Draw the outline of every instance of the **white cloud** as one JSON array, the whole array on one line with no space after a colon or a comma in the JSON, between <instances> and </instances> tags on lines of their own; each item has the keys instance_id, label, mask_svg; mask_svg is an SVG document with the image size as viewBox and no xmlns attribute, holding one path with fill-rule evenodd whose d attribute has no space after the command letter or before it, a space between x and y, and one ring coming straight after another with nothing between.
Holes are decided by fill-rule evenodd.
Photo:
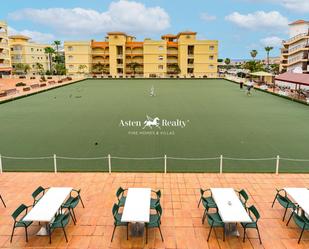
<instances>
[{"instance_id":1,"label":"white cloud","mask_svg":"<svg viewBox=\"0 0 309 249\"><path fill-rule=\"evenodd\" d=\"M75 8L71 9L59 8L37 9L26 9L18 10L9 14L9 18L16 20L28 20L52 28L54 31L63 35L82 35L101 34L110 31L118 31L131 32L135 34L152 33L160 32L166 29L170 26L170 19L168 13L160 7L147 7L143 4L134 1L121 0L111 3L106 11L102 12L93 9Z\"/></svg>"},{"instance_id":2,"label":"white cloud","mask_svg":"<svg viewBox=\"0 0 309 249\"><path fill-rule=\"evenodd\" d=\"M287 28L289 22L287 18L283 16L277 11L263 12L265 11L256 11L256 12L245 14L241 14L238 12L234 12L229 15L225 17L226 20L232 22L238 26L246 29L255 30L270 30L274 31L283 30Z\"/></svg>"},{"instance_id":3,"label":"white cloud","mask_svg":"<svg viewBox=\"0 0 309 249\"><path fill-rule=\"evenodd\" d=\"M260 40L261 44L264 46L279 47L283 46L282 45L282 39L276 36L269 36L271 37L266 37Z\"/></svg>"},{"instance_id":4,"label":"white cloud","mask_svg":"<svg viewBox=\"0 0 309 249\"><path fill-rule=\"evenodd\" d=\"M56 37L52 34L48 33L44 33L36 31L28 30L27 29L19 31L9 26L8 29L8 34L11 35L15 35L19 34L27 36L33 41L40 43L46 43L46 44L50 43L56 39Z\"/></svg>"},{"instance_id":5,"label":"white cloud","mask_svg":"<svg viewBox=\"0 0 309 249\"><path fill-rule=\"evenodd\" d=\"M200 18L205 21L213 21L217 19L218 18L214 15L211 15L205 12L204 12L200 14Z\"/></svg>"},{"instance_id":6,"label":"white cloud","mask_svg":"<svg viewBox=\"0 0 309 249\"><path fill-rule=\"evenodd\" d=\"M284 7L288 9L296 12L305 13L309 13L309 1L307 0L246 0L250 2L261 3L259 2L268 3L272 3L279 4Z\"/></svg>"}]
</instances>

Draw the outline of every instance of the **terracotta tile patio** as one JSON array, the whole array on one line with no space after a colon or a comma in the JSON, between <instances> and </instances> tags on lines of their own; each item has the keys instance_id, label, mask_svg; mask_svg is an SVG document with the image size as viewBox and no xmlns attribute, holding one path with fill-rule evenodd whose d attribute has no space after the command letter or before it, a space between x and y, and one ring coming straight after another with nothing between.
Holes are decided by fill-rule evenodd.
<instances>
[{"instance_id":1,"label":"terracotta tile patio","mask_svg":"<svg viewBox=\"0 0 309 249\"><path fill-rule=\"evenodd\" d=\"M105 173L5 173L0 176L0 191L7 205L5 209L0 202L0 248L103 248L123 249L128 248L188 249L243 248L267 248L272 249L309 248L309 232L305 232L301 242L298 246L297 241L300 231L292 220L288 228L282 220L284 210L277 203L272 210L271 203L275 194L275 189L286 186L309 187L309 175L300 174L296 175L284 174L279 176L268 174L168 174L124 173L114 173L110 175ZM76 209L77 225L69 224L67 231L69 242L66 243L61 230L53 232L51 246L47 237L40 237L35 235L40 226L36 223L29 227L29 243L25 242L24 232L22 228L17 229L12 243L9 242L13 221L10 215L21 203L32 204L31 194L38 185L46 186L70 186L82 189L82 195L86 208L84 210L80 204ZM250 195L249 204L255 204L261 215L260 228L263 245L259 244L256 231L248 231L249 238L243 244L242 239L243 232L240 228L240 238L228 236L225 243L222 239L222 231L219 227L207 243L207 236L210 228L206 223L202 226L201 219L203 212L203 207L197 208L200 187L204 188L213 187L232 187L236 189L245 188ZM115 192L119 186L128 187L150 187L154 189L161 189L163 194L162 199L163 212L162 223L162 231L164 238L164 242L161 241L159 231L155 229L149 229L149 241L146 246L144 239L139 237L131 237L126 241L126 228L117 228L115 233L114 242L110 242L113 226L113 218L111 212L112 205L116 201Z\"/></svg>"}]
</instances>

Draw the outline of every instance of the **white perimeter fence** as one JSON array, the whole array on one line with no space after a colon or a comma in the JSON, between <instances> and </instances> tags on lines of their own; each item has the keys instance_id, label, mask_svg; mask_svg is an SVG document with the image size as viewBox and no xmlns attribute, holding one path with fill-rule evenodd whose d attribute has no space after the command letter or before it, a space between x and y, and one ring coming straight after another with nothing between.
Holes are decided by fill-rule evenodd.
<instances>
[{"instance_id":1,"label":"white perimeter fence","mask_svg":"<svg viewBox=\"0 0 309 249\"><path fill-rule=\"evenodd\" d=\"M3 159L22 160L41 160L48 159L53 162L53 170L48 170L57 173L59 170L57 166L57 159L70 160L76 160L80 161L93 160L102 160L102 169L103 169L103 161L109 167L104 170L100 170L100 167L96 166L92 171L96 172L103 171L111 173L113 172L113 159L122 160L126 160L139 161L143 160L147 161L152 160L160 160L164 161L161 172L167 173L168 172L184 172L181 168L173 167L177 169L168 169L168 162L173 160L180 161L188 161L188 166L193 165L192 161L217 161L217 165L212 165L212 171L206 166L204 167L198 166L198 172L216 172L221 174L225 172L231 173L235 172L240 173L249 171L242 171L240 165L240 170L229 170L224 171L224 163L228 161L239 161L248 162L269 161L273 161L273 169L271 165L271 172L279 174L280 170L280 163L283 161L300 163L301 162L308 162L308 165L306 165L306 170L301 170L299 171L309 172L309 159L300 159L284 158L279 156L267 158L239 158L225 157L221 155L217 157L201 158L192 158L170 157L166 155L162 157L139 158L121 157L114 156L108 155L103 157L79 158L58 156L57 157L55 153L53 156L39 157L18 157L6 156L0 155L0 173L4 173L4 164ZM262 170L258 170L253 168L248 172L256 172L261 173L266 172ZM14 168L7 171L23 171L27 172L27 169L15 169ZM87 170L82 170L85 168L78 168L77 170L73 167L73 171L78 171L82 172ZM190 171L187 166L186 172L197 172L194 170ZM35 171L44 171L43 167L41 167ZM118 169L117 172L126 171L125 169ZM150 170L144 169L145 172ZM290 172L288 170L283 172ZM266 171L269 172L269 169Z\"/></svg>"}]
</instances>

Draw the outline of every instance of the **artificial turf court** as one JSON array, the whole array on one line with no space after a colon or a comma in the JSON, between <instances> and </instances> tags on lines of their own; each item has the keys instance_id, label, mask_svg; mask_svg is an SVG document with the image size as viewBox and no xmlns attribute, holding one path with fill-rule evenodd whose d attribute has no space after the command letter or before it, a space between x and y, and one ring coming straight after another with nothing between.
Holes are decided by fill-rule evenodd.
<instances>
[{"instance_id":1,"label":"artificial turf court","mask_svg":"<svg viewBox=\"0 0 309 249\"><path fill-rule=\"evenodd\" d=\"M111 153L112 159L112 171L164 171L164 156L182 158L213 158L221 155L231 158L272 158L278 155L284 158L295 158L304 159L309 158L308 150L309 146L309 107L304 105L255 90L250 98L237 85L225 80L145 80L103 79L101 80L86 80L70 85L6 103L0 105L0 128L1 132L0 149L3 171L52 171L54 167L53 158L32 159L17 159L4 157L49 157L55 154L59 157L88 158L104 157ZM223 159L223 172L274 172L276 164L274 159L258 161ZM107 158L87 160L57 158L57 171L108 171L108 162ZM183 171L195 171L219 172L219 159L207 160L183 160L167 158L167 168L169 172ZM280 165L280 172L309 172L309 162L281 160ZM147 116L159 118L160 127L143 127ZM153 85L157 96L151 98L149 91ZM132 160L126 158L157 158Z\"/></svg>"}]
</instances>

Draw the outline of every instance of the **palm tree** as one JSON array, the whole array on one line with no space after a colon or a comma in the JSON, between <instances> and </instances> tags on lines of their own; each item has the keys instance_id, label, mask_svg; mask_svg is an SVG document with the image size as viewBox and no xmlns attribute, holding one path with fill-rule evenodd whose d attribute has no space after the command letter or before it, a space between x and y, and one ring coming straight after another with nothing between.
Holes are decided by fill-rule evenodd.
<instances>
[{"instance_id":1,"label":"palm tree","mask_svg":"<svg viewBox=\"0 0 309 249\"><path fill-rule=\"evenodd\" d=\"M53 43L53 45L56 47L56 51L58 55L59 53L59 46L61 45L61 41L57 40L56 39Z\"/></svg>"},{"instance_id":2,"label":"palm tree","mask_svg":"<svg viewBox=\"0 0 309 249\"><path fill-rule=\"evenodd\" d=\"M52 69L52 56L55 52L55 50L51 47L47 47L44 49L46 54L48 54L49 66L49 70L51 73Z\"/></svg>"},{"instance_id":3,"label":"palm tree","mask_svg":"<svg viewBox=\"0 0 309 249\"><path fill-rule=\"evenodd\" d=\"M231 63L231 60L228 58L226 58L224 62L227 66L228 65Z\"/></svg>"},{"instance_id":4,"label":"palm tree","mask_svg":"<svg viewBox=\"0 0 309 249\"><path fill-rule=\"evenodd\" d=\"M253 50L249 52L251 53L250 54L253 60L255 60L256 56L257 56L258 52L257 50Z\"/></svg>"},{"instance_id":5,"label":"palm tree","mask_svg":"<svg viewBox=\"0 0 309 249\"><path fill-rule=\"evenodd\" d=\"M269 55L271 50L273 50L273 47L269 46L268 46L264 48L267 53L267 67L269 70Z\"/></svg>"},{"instance_id":6,"label":"palm tree","mask_svg":"<svg viewBox=\"0 0 309 249\"><path fill-rule=\"evenodd\" d=\"M92 66L92 69L93 73L103 73L104 69L104 64L103 64L100 62L96 63Z\"/></svg>"}]
</instances>

